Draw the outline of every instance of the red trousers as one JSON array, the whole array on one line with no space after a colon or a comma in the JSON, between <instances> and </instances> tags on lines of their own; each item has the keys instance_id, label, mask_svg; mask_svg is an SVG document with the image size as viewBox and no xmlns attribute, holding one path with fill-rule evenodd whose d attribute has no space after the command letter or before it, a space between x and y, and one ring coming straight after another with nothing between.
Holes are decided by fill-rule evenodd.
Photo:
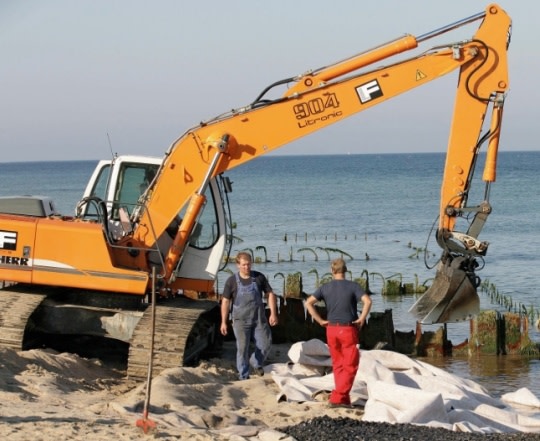
<instances>
[{"instance_id":1,"label":"red trousers","mask_svg":"<svg viewBox=\"0 0 540 441\"><path fill-rule=\"evenodd\" d=\"M329 325L326 330L327 342L332 360L335 388L332 392L329 399L330 403L350 405L350 394L359 365L360 358L360 354L357 347L358 341L358 330L356 326L333 326Z\"/></svg>"}]
</instances>

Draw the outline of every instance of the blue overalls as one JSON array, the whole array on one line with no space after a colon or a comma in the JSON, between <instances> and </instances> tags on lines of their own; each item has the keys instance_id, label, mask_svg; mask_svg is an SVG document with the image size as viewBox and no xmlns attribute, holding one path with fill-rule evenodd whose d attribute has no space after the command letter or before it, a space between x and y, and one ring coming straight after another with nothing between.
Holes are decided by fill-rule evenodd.
<instances>
[{"instance_id":1,"label":"blue overalls","mask_svg":"<svg viewBox=\"0 0 540 441\"><path fill-rule=\"evenodd\" d=\"M261 368L270 350L272 342L271 331L266 318L264 305L261 292L252 273L251 276L251 283L248 285L243 285L238 273L235 274L236 279L237 291L233 302L232 315L233 322L232 325L236 339L237 349L237 367L240 379L245 379L249 378L249 374L250 364L254 369ZM253 339L256 348L250 358L249 352L250 350L250 344Z\"/></svg>"}]
</instances>

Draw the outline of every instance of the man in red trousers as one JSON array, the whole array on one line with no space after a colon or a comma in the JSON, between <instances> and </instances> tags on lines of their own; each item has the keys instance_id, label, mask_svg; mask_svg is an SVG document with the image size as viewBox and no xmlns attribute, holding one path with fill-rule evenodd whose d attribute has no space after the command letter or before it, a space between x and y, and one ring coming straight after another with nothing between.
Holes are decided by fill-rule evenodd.
<instances>
[{"instance_id":1,"label":"man in red trousers","mask_svg":"<svg viewBox=\"0 0 540 441\"><path fill-rule=\"evenodd\" d=\"M351 406L350 393L359 366L360 356L358 345L358 337L359 329L363 326L370 311L372 302L370 297L361 287L358 283L344 279L347 269L344 259L338 258L331 262L332 281L321 286L307 300L306 307L313 319L326 329L327 342L331 355L335 386L329 398L329 405L334 406ZM315 304L321 300L325 302L327 313L327 320L323 319L316 310ZM358 318L357 305L360 301L363 302L362 312Z\"/></svg>"}]
</instances>

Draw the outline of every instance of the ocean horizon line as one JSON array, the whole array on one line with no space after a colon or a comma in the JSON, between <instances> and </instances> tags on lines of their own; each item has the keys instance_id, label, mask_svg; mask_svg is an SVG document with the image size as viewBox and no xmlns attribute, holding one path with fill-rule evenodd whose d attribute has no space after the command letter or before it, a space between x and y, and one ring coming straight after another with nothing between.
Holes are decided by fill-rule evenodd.
<instances>
[{"instance_id":1,"label":"ocean horizon line","mask_svg":"<svg viewBox=\"0 0 540 441\"><path fill-rule=\"evenodd\" d=\"M320 153L292 154L272 152L253 159L266 158L285 158L312 157L339 157L362 156L414 156L437 155L445 155L447 152L390 152L368 153L356 152L352 153ZM36 160L14 161L0 161L0 164L7 164L11 165L16 164L58 163L67 163L71 162L75 163L90 162L96 162L107 158L98 158L94 159L76 159ZM499 155L531 153L540 153L540 150L499 150ZM148 156L159 157L159 155L155 155L136 153L137 156ZM130 153L120 154L118 156L127 155L133 155ZM483 151L479 155L483 155L487 152Z\"/></svg>"}]
</instances>

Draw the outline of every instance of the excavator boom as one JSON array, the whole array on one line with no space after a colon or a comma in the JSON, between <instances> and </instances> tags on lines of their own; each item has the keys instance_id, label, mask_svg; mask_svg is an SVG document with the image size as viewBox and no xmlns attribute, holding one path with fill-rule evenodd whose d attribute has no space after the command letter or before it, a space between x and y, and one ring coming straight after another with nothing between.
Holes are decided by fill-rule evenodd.
<instances>
[{"instance_id":1,"label":"excavator boom","mask_svg":"<svg viewBox=\"0 0 540 441\"><path fill-rule=\"evenodd\" d=\"M432 323L467 319L478 310L473 257L486 254L487 243L478 241L477 237L490 210L487 200L475 208L475 219L466 233L454 232L456 219L463 213L481 144L487 140L488 147L484 178L488 185L495 180L496 161L504 98L509 86L506 54L510 38L511 20L498 5L489 5L484 12L419 37L405 36L336 64L290 79L290 86L280 98L264 101L263 94L248 106L229 112L188 131L170 147L161 170L161 175L152 191L157 197L149 196L134 238L150 247L152 240L145 227L151 215L155 229L162 230L179 210L178 203L188 205L189 217L184 218L173 245L167 254L164 277L171 281L195 223L197 207L202 205L201 194L197 188L202 182L306 135L312 133L459 69L456 97L441 192L440 221L436 239L443 250L443 263L436 277L438 283L410 310L420 321ZM413 57L374 67L373 63L385 60L415 48L422 43L469 23L482 20L481 24L471 39L438 46ZM466 299L471 299L470 307L447 307L458 291L462 306ZM485 116L491 110L491 123L489 133L481 137ZM452 265L452 259L463 256L465 261L460 265ZM167 188L178 187L181 182L180 192L166 192ZM445 314L435 314L446 303Z\"/></svg>"}]
</instances>

